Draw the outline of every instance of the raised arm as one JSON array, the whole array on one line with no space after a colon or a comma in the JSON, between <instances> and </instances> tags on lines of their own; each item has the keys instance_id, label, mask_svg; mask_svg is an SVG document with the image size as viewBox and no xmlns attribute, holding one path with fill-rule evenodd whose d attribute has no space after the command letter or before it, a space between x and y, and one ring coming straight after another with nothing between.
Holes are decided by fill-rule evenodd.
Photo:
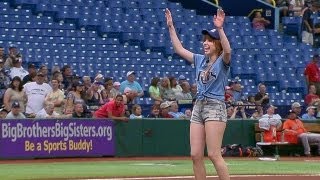
<instances>
[{"instance_id":1,"label":"raised arm","mask_svg":"<svg viewBox=\"0 0 320 180\"><path fill-rule=\"evenodd\" d=\"M214 15L213 20L213 22L219 34L221 43L223 50L223 61L227 64L229 64L231 59L231 49L230 44L223 29L224 20L225 18L225 14L223 10L222 9L218 9L216 15Z\"/></svg>"},{"instance_id":2,"label":"raised arm","mask_svg":"<svg viewBox=\"0 0 320 180\"><path fill-rule=\"evenodd\" d=\"M172 18L170 10L167 8L165 12L165 13L167 24L169 31L170 36L173 46L175 52L183 58L192 64L193 62L193 53L188 50L185 49L182 45L177 35L174 27Z\"/></svg>"}]
</instances>

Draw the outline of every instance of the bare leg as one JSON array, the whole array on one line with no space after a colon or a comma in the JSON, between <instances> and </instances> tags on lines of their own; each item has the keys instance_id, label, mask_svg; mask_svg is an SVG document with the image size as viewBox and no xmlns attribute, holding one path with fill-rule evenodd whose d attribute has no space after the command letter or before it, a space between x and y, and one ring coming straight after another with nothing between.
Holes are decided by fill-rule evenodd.
<instances>
[{"instance_id":1,"label":"bare leg","mask_svg":"<svg viewBox=\"0 0 320 180\"><path fill-rule=\"evenodd\" d=\"M206 178L206 173L205 166L203 160L204 156L205 140L205 136L204 125L202 124L195 123L191 122L190 125L190 140L191 152L191 156L193 163L193 169L195 177L196 180L205 180Z\"/></svg>"},{"instance_id":2,"label":"bare leg","mask_svg":"<svg viewBox=\"0 0 320 180\"><path fill-rule=\"evenodd\" d=\"M206 139L207 146L208 152L208 156L214 165L220 180L230 180L228 169L224 160L222 157L221 153L221 149L222 141L226 125L226 123L217 121L207 121L205 125Z\"/></svg>"}]
</instances>

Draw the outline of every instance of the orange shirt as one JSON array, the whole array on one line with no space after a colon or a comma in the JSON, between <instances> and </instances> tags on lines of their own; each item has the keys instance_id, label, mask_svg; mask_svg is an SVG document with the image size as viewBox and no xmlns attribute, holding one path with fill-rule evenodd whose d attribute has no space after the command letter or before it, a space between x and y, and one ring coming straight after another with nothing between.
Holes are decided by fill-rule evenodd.
<instances>
[{"instance_id":1,"label":"orange shirt","mask_svg":"<svg viewBox=\"0 0 320 180\"><path fill-rule=\"evenodd\" d=\"M296 134L292 132L289 131L285 132L284 136L285 140L286 141L290 143L298 143L298 135L302 134L303 133L307 132L303 125L302 121L301 121L298 119L293 120L289 119L287 119L283 124L283 129L286 130L292 130L296 132Z\"/></svg>"},{"instance_id":2,"label":"orange shirt","mask_svg":"<svg viewBox=\"0 0 320 180\"><path fill-rule=\"evenodd\" d=\"M277 132L276 128L275 126L271 126L269 130L265 130L263 134L263 138L264 142L280 142L281 140L281 132Z\"/></svg>"}]
</instances>

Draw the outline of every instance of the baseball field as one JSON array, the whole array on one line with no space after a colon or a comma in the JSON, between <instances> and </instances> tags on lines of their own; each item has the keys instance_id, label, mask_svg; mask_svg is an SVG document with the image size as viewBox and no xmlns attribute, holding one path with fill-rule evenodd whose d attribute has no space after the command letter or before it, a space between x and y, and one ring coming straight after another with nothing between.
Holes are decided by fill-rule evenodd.
<instances>
[{"instance_id":1,"label":"baseball field","mask_svg":"<svg viewBox=\"0 0 320 180\"><path fill-rule=\"evenodd\" d=\"M192 179L192 165L191 160L187 157L163 157L159 158L153 157L147 157L143 158L69 158L47 159L23 160L0 160L0 179L4 180L41 179L125 179L129 180L156 179ZM257 158L226 158L226 160L232 179L242 180L253 179L265 180L268 179L274 180L281 179L289 179L293 180L297 179L310 180L320 179L320 157L309 158L299 157L292 158L286 157L281 157L280 161L262 161ZM209 160L205 161L207 172L211 179L218 179L212 165Z\"/></svg>"}]
</instances>

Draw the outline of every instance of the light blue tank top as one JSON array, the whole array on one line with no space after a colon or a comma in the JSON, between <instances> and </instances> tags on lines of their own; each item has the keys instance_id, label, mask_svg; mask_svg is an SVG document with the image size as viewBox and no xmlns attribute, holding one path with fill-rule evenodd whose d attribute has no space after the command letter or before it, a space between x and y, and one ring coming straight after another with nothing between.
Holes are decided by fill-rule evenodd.
<instances>
[{"instance_id":1,"label":"light blue tank top","mask_svg":"<svg viewBox=\"0 0 320 180\"><path fill-rule=\"evenodd\" d=\"M211 67L206 77L205 75L205 71L208 66L207 59L204 55L196 54L194 54L194 61L196 69L197 92L197 99L209 98L216 99L223 101L224 101L225 87L227 83L228 73L229 75L230 69L230 65L224 63L222 59L222 55L221 54Z\"/></svg>"}]
</instances>

